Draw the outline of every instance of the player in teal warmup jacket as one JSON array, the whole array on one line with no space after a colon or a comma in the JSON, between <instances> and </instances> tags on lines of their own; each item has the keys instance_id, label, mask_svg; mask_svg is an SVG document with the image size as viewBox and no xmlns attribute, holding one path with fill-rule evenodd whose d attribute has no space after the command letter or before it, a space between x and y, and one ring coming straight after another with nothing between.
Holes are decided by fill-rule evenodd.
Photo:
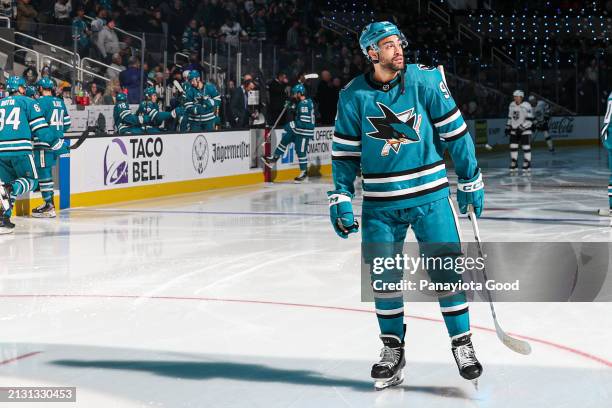
<instances>
[{"instance_id":1,"label":"player in teal warmup jacket","mask_svg":"<svg viewBox=\"0 0 612 408\"><path fill-rule=\"evenodd\" d=\"M33 150L33 139L46 144L56 151L62 148L63 144L62 140L50 130L40 105L32 99L25 96L26 88L26 83L23 78L16 76L8 77L6 88L10 95L0 101L0 201L3 211L0 220L0 234L12 233L15 226L10 219L17 196L35 190L38 184L38 175L32 154Z\"/></svg>"},{"instance_id":2,"label":"player in teal warmup jacket","mask_svg":"<svg viewBox=\"0 0 612 408\"><path fill-rule=\"evenodd\" d=\"M53 200L54 194L54 184L52 176L52 172L58 157L62 154L68 153L68 144L64 143L63 147L56 151L51 150L49 145L35 138L34 143L34 158L36 167L39 177L39 184L40 190L44 203L40 206L32 210L32 216L38 218L54 218L56 214ZM40 96L37 100L49 125L49 131L55 134L55 136L63 141L64 132L68 130L71 124L71 119L63 99L53 96L54 83L49 77L43 77L38 82Z\"/></svg>"},{"instance_id":3,"label":"player in teal warmup jacket","mask_svg":"<svg viewBox=\"0 0 612 408\"><path fill-rule=\"evenodd\" d=\"M138 116L132 112L127 102L127 95L124 93L118 93L116 97L116 102L113 113L115 128L120 135L129 134L143 134L144 132L143 126L146 126L150 124L150 119L148 115Z\"/></svg>"},{"instance_id":4,"label":"player in teal warmup jacket","mask_svg":"<svg viewBox=\"0 0 612 408\"><path fill-rule=\"evenodd\" d=\"M303 84L299 83L292 87L291 92L291 97L293 101L288 102L294 112L294 119L285 125L283 135L272 156L262 158L265 165L271 168L281 156L283 156L288 146L293 143L297 152L300 174L293 180L297 183L300 183L307 179L308 161L308 149L309 141L314 137L315 121L313 104L311 99L306 97L306 91Z\"/></svg>"},{"instance_id":5,"label":"player in teal warmup jacket","mask_svg":"<svg viewBox=\"0 0 612 408\"><path fill-rule=\"evenodd\" d=\"M167 120L171 119L173 112L159 111L158 96L154 87L149 87L144 90L145 100L140 103L137 111L137 115L142 116L146 115L149 117L151 126L146 126L145 129L146 133L158 133L161 131L160 126Z\"/></svg>"}]
</instances>

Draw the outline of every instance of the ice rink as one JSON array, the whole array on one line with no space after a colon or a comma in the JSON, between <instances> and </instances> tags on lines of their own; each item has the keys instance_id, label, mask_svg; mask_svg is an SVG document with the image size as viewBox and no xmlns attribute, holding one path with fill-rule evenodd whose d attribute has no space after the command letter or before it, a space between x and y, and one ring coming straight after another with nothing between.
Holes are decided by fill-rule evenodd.
<instances>
[{"instance_id":1,"label":"ice rink","mask_svg":"<svg viewBox=\"0 0 612 408\"><path fill-rule=\"evenodd\" d=\"M507 303L496 306L504 329L530 341L534 352L528 356L517 355L497 341L487 303L470 305L476 352L485 369L478 390L458 375L437 303L407 304L406 367L403 385L377 393L369 376L371 364L377 360L381 345L372 304L360 302L360 238L354 235L341 241L330 227L325 193L330 187L331 179L314 179L306 184L281 183L230 189L102 207L66 210L55 220L16 218L16 234L0 237L0 386L77 386L77 403L52 404L56 407L347 407L609 407L612 400L612 303ZM480 224L484 241L612 241L611 221L595 214L598 208L607 207L606 189L608 176L606 151L593 148L560 148L554 156L543 150L534 150L534 170L531 178L507 176L507 153L489 153L478 158L485 176L486 206ZM472 240L469 220L461 217L462 237ZM5 404L1 406L38 407L42 404ZM357 198L355 213L362 212ZM451 181L454 196L456 178Z\"/></svg>"}]
</instances>

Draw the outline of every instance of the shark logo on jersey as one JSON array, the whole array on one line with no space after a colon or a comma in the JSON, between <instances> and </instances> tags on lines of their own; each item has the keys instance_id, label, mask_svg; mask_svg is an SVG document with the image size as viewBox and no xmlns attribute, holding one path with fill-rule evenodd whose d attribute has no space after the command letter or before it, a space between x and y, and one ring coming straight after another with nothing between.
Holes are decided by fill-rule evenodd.
<instances>
[{"instance_id":1,"label":"shark logo on jersey","mask_svg":"<svg viewBox=\"0 0 612 408\"><path fill-rule=\"evenodd\" d=\"M420 139L419 131L421 122L421 115L416 115L413 107L407 110L398 114L394 113L389 107L379 102L376 103L384 116L368 116L367 119L376 130L371 132L366 133L369 137L385 141L385 144L381 152L381 156L388 156L391 149L397 154L403 144L418 143Z\"/></svg>"}]
</instances>

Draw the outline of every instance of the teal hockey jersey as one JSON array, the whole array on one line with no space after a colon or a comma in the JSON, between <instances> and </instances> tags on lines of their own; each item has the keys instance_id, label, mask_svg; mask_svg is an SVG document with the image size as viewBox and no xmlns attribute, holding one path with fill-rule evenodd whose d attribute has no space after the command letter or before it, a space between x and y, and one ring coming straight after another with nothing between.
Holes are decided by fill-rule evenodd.
<instances>
[{"instance_id":1,"label":"teal hockey jersey","mask_svg":"<svg viewBox=\"0 0 612 408\"><path fill-rule=\"evenodd\" d=\"M38 103L34 100L25 96L19 95L13 95L0 100L0 156L19 155L26 155L32 153L33 143L33 139L36 138L54 149L60 148L63 141L59 139L56 134L50 131L42 109Z\"/></svg>"},{"instance_id":2,"label":"teal hockey jersey","mask_svg":"<svg viewBox=\"0 0 612 408\"><path fill-rule=\"evenodd\" d=\"M297 103L295 107L294 116L294 120L288 123L288 127L296 134L302 136L310 137L310 138L314 137L315 120L312 99L307 98Z\"/></svg>"},{"instance_id":3,"label":"teal hockey jersey","mask_svg":"<svg viewBox=\"0 0 612 408\"><path fill-rule=\"evenodd\" d=\"M119 134L124 134L127 132L141 132L142 129L141 125L147 125L149 122L149 116L140 117L134 114L126 102L119 102L114 107L113 115L115 126Z\"/></svg>"},{"instance_id":4,"label":"teal hockey jersey","mask_svg":"<svg viewBox=\"0 0 612 408\"><path fill-rule=\"evenodd\" d=\"M388 83L378 83L368 74L361 75L352 80L340 93L332 147L332 169L335 188L355 194L353 183L358 172L362 171L363 204L365 208L383 207L389 209L410 208L448 197L450 193L443 153L448 150L455 165L457 175L462 179L468 179L476 175L478 170L474 146L466 124L449 91L442 73L435 68L412 64L405 67L405 89L402 94L400 75Z\"/></svg>"},{"instance_id":5,"label":"teal hockey jersey","mask_svg":"<svg viewBox=\"0 0 612 408\"><path fill-rule=\"evenodd\" d=\"M68 130L71 125L71 119L67 109L63 100L53 96L43 96L36 100L43 112L45 119L49 125L49 131L51 132L59 139L63 138L65 132ZM40 141L36 136L33 142L34 144L34 148L47 149L51 147L47 143Z\"/></svg>"},{"instance_id":6,"label":"teal hockey jersey","mask_svg":"<svg viewBox=\"0 0 612 408\"><path fill-rule=\"evenodd\" d=\"M153 126L158 127L166 120L170 119L171 115L170 112L159 111L159 105L151 101L142 101L139 105L136 114L139 115L148 115L150 121Z\"/></svg>"},{"instance_id":7,"label":"teal hockey jersey","mask_svg":"<svg viewBox=\"0 0 612 408\"><path fill-rule=\"evenodd\" d=\"M191 86L185 90L185 100L184 107L188 115L189 121L190 122L200 123L209 121L215 119L215 104L214 99L211 98L202 90L197 89Z\"/></svg>"}]
</instances>

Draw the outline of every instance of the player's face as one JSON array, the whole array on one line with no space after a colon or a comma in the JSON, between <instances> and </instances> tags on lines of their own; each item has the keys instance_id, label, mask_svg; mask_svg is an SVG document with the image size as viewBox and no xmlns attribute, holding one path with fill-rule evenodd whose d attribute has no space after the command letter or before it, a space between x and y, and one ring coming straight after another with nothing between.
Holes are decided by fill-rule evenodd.
<instances>
[{"instance_id":1,"label":"player's face","mask_svg":"<svg viewBox=\"0 0 612 408\"><path fill-rule=\"evenodd\" d=\"M154 103L156 103L158 99L158 98L157 94L152 94L151 97L151 101Z\"/></svg>"},{"instance_id":2,"label":"player's face","mask_svg":"<svg viewBox=\"0 0 612 408\"><path fill-rule=\"evenodd\" d=\"M381 40L378 45L380 50L378 54L381 67L388 70L398 71L403 69L405 64L402 45L401 41L397 35L393 35Z\"/></svg>"},{"instance_id":3,"label":"player's face","mask_svg":"<svg viewBox=\"0 0 612 408\"><path fill-rule=\"evenodd\" d=\"M519 96L514 96L514 100L516 104L521 104L523 100L523 97Z\"/></svg>"}]
</instances>

